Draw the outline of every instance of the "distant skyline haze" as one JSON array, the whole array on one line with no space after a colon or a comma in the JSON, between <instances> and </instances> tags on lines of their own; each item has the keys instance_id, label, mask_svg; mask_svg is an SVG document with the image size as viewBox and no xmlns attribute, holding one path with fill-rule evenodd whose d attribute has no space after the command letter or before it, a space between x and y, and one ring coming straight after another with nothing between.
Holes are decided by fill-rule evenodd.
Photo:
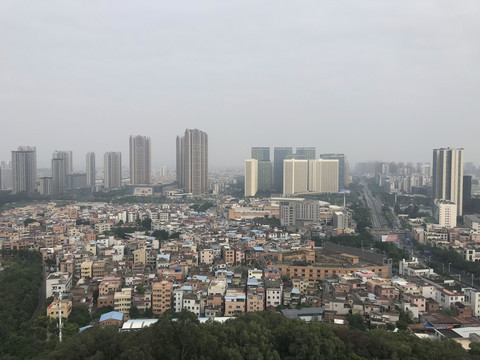
<instances>
[{"instance_id":1,"label":"distant skyline haze","mask_svg":"<svg viewBox=\"0 0 480 360\"><path fill-rule=\"evenodd\" d=\"M186 129L200 129L209 135L209 168L229 167L241 169L253 146L280 147L316 147L318 153L344 153L351 164L370 160L432 162L432 148L465 148L465 160L479 164L480 144L478 140L480 104L480 2L473 0L448 1L388 2L378 0L302 2L274 1L246 2L196 1L168 2L95 1L69 2L62 1L30 2L7 0L0 4L0 111L1 125L0 160L11 160L11 152L21 146L36 146L38 167L50 168L51 154L56 150L72 150L74 170L85 171L86 153L95 152L99 168L106 152L122 152L124 168L128 168L129 135L141 134L151 138L153 170L167 164L171 170L175 167L176 136Z\"/></svg>"}]
</instances>

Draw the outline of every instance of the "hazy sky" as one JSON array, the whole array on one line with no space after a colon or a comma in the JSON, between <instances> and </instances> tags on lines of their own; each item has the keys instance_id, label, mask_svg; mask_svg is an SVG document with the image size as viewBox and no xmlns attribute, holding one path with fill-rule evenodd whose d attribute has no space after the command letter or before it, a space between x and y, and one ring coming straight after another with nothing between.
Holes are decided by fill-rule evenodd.
<instances>
[{"instance_id":1,"label":"hazy sky","mask_svg":"<svg viewBox=\"0 0 480 360\"><path fill-rule=\"evenodd\" d=\"M48 167L53 150L73 150L75 169L84 170L86 151L96 151L98 167L102 167L104 151L121 151L126 165L128 158L128 136L135 134L151 136L154 168L162 164L175 165L175 137L187 128L198 128L208 133L210 165L241 167L252 146L317 146L317 152L344 152L351 162L376 159L398 161L430 161L434 147L464 147L466 161L480 161L480 1L425 0L417 1L340 1L226 1L127 1L120 0L44 1L0 0L0 112L1 126L0 159L10 159L10 151L21 145L37 145L38 167Z\"/></svg>"}]
</instances>

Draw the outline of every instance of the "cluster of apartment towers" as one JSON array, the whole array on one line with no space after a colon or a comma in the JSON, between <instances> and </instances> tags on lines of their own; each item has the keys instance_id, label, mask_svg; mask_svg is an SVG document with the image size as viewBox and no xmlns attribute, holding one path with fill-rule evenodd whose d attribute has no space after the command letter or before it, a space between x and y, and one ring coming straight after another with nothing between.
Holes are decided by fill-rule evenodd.
<instances>
[{"instance_id":1,"label":"cluster of apartment towers","mask_svg":"<svg viewBox=\"0 0 480 360\"><path fill-rule=\"evenodd\" d=\"M284 196L311 193L335 193L348 186L349 180L348 162L344 154L321 154L317 160L315 147L297 147L294 153L292 147L275 147L273 164L270 160L270 147L252 147L251 152L251 158L245 161L245 196L250 197L254 196L260 191L283 193Z\"/></svg>"},{"instance_id":2,"label":"cluster of apartment towers","mask_svg":"<svg viewBox=\"0 0 480 360\"><path fill-rule=\"evenodd\" d=\"M60 195L64 193L67 186L67 181L73 181L72 151L55 151L52 156L51 163L52 176L40 178L37 185L37 163L35 147L19 147L17 151L12 151L11 171L12 187L12 193L24 193L31 194L37 192L44 195ZM180 188L194 195L202 195L208 191L208 137L205 132L195 129L186 129L184 136L177 136L177 180ZM134 185L145 185L152 184L152 166L151 141L149 137L131 135L129 141L129 169L130 173L129 184ZM122 152L105 152L104 157L104 177L103 188L107 190L118 189L122 187ZM86 178L86 186L95 191L97 187L96 182L96 170L95 153L89 152L86 156L86 174L78 174L82 179Z\"/></svg>"}]
</instances>

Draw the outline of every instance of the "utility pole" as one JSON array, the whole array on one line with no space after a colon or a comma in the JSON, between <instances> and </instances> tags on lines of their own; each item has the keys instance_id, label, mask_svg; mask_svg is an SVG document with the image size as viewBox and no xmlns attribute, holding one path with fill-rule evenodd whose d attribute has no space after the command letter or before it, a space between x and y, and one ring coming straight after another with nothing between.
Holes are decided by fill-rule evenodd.
<instances>
[{"instance_id":1,"label":"utility pole","mask_svg":"<svg viewBox=\"0 0 480 360\"><path fill-rule=\"evenodd\" d=\"M61 306L62 302L61 295L63 293L59 292L59 299L58 297L59 305L59 342L62 342L62 310Z\"/></svg>"}]
</instances>

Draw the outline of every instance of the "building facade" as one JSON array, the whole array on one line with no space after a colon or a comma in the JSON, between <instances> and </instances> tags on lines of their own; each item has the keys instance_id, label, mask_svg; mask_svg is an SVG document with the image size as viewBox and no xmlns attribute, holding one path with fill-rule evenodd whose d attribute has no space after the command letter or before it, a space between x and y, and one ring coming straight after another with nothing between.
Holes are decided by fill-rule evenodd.
<instances>
[{"instance_id":1,"label":"building facade","mask_svg":"<svg viewBox=\"0 0 480 360\"><path fill-rule=\"evenodd\" d=\"M67 176L66 168L66 159L62 157L56 157L54 152L54 156L51 160L52 178L52 195L59 195L64 194L66 186L66 174ZM61 156L60 154L56 156Z\"/></svg>"},{"instance_id":2,"label":"building facade","mask_svg":"<svg viewBox=\"0 0 480 360\"><path fill-rule=\"evenodd\" d=\"M95 153L93 152L88 152L86 156L86 166L87 182L87 186L91 188L93 192L95 190L96 170Z\"/></svg>"},{"instance_id":3,"label":"building facade","mask_svg":"<svg viewBox=\"0 0 480 360\"><path fill-rule=\"evenodd\" d=\"M19 147L17 151L12 151L12 193L15 194L23 192L30 194L34 193L36 190L37 170L36 151L36 147Z\"/></svg>"},{"instance_id":4,"label":"building facade","mask_svg":"<svg viewBox=\"0 0 480 360\"><path fill-rule=\"evenodd\" d=\"M152 173L151 164L151 138L139 135L135 136L130 136L129 148L130 152L129 151L130 178L130 182L132 185L149 184L151 183L151 177Z\"/></svg>"},{"instance_id":5,"label":"building facade","mask_svg":"<svg viewBox=\"0 0 480 360\"><path fill-rule=\"evenodd\" d=\"M152 286L152 309L153 313L159 315L163 314L167 310L172 309L173 289L173 283L168 281L160 281L158 282L154 282Z\"/></svg>"},{"instance_id":6,"label":"building facade","mask_svg":"<svg viewBox=\"0 0 480 360\"><path fill-rule=\"evenodd\" d=\"M121 188L122 184L121 182L122 178L121 156L121 152L108 152L104 154L104 187L106 190L115 189Z\"/></svg>"},{"instance_id":7,"label":"building facade","mask_svg":"<svg viewBox=\"0 0 480 360\"><path fill-rule=\"evenodd\" d=\"M177 180L180 187L184 188L186 192L196 196L202 195L208 193L208 135L204 132L197 129L187 129L183 137L177 137Z\"/></svg>"},{"instance_id":8,"label":"building facade","mask_svg":"<svg viewBox=\"0 0 480 360\"><path fill-rule=\"evenodd\" d=\"M306 193L308 190L308 160L302 160L291 159L287 160L284 160L283 165L283 195L289 195Z\"/></svg>"},{"instance_id":9,"label":"building facade","mask_svg":"<svg viewBox=\"0 0 480 360\"><path fill-rule=\"evenodd\" d=\"M344 154L320 154L320 159L334 160L338 160L338 188L341 189L345 189L348 187L349 183L349 175L348 162Z\"/></svg>"},{"instance_id":10,"label":"building facade","mask_svg":"<svg viewBox=\"0 0 480 360\"><path fill-rule=\"evenodd\" d=\"M463 216L463 171L464 149L441 148L433 150L433 196L435 200L446 200L453 201L457 206L457 216Z\"/></svg>"},{"instance_id":11,"label":"building facade","mask_svg":"<svg viewBox=\"0 0 480 360\"><path fill-rule=\"evenodd\" d=\"M245 162L245 187L244 191L245 197L251 197L255 196L258 190L258 160L254 159L246 159Z\"/></svg>"},{"instance_id":12,"label":"building facade","mask_svg":"<svg viewBox=\"0 0 480 360\"><path fill-rule=\"evenodd\" d=\"M282 191L283 187L284 175L283 177L284 169L284 160L288 158L288 156L292 154L292 147L274 147L274 166L273 170L274 174L273 183L274 189L277 191Z\"/></svg>"},{"instance_id":13,"label":"building facade","mask_svg":"<svg viewBox=\"0 0 480 360\"><path fill-rule=\"evenodd\" d=\"M457 206L454 202L446 200L435 200L433 210L433 214L438 223L441 227L452 228L456 227L457 223Z\"/></svg>"}]
</instances>

